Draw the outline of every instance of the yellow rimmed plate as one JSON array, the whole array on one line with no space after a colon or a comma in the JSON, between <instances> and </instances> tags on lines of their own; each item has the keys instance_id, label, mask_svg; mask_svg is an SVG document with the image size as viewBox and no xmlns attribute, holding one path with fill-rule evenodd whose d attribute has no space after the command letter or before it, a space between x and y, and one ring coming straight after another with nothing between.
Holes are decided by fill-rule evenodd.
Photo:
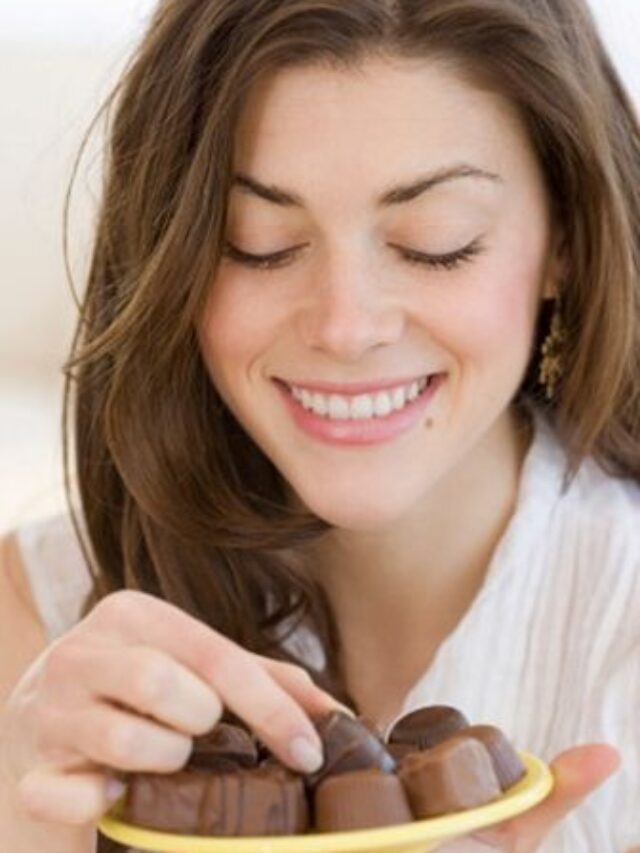
<instances>
[{"instance_id":1,"label":"yellow rimmed plate","mask_svg":"<svg viewBox=\"0 0 640 853\"><path fill-rule=\"evenodd\" d=\"M103 834L118 842L142 850L160 853L375 853L424 853L435 850L444 842L501 822L528 810L543 800L553 788L553 774L544 762L527 752L518 752L527 770L526 776L497 800L484 806L449 815L381 828L334 833L316 833L282 836L206 837L153 831L134 826L119 819L121 804L116 804L97 826Z\"/></svg>"}]
</instances>

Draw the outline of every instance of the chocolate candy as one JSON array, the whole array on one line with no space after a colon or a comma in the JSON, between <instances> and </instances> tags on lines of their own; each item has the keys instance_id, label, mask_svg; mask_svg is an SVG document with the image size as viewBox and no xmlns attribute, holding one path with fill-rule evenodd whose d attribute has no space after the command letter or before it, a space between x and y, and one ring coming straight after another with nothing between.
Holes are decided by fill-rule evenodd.
<instances>
[{"instance_id":1,"label":"chocolate candy","mask_svg":"<svg viewBox=\"0 0 640 853\"><path fill-rule=\"evenodd\" d=\"M506 790L523 778L526 773L526 769L516 751L499 728L489 725L473 725L464 730L465 735L477 738L485 747L489 753L502 790Z\"/></svg>"},{"instance_id":2,"label":"chocolate candy","mask_svg":"<svg viewBox=\"0 0 640 853\"><path fill-rule=\"evenodd\" d=\"M221 722L208 734L194 739L193 754L184 770L171 774L132 774L121 815L132 824L163 831L212 836L259 836L300 834L311 828L319 832L355 830L397 824L459 811L491 802L527 772L514 749L499 729L488 725L470 726L460 712L448 706L429 706L410 713L394 724L388 745L372 720L335 711L313 719L325 749L323 766L316 773L302 776L286 766L240 722ZM314 820L311 825L309 810L314 809Z\"/></svg>"},{"instance_id":3,"label":"chocolate candy","mask_svg":"<svg viewBox=\"0 0 640 853\"><path fill-rule=\"evenodd\" d=\"M469 725L465 716L458 710L452 707L443 705L436 705L420 708L406 715L396 722L388 736L389 743L398 743L407 744L418 750L428 749L435 746Z\"/></svg>"},{"instance_id":4,"label":"chocolate candy","mask_svg":"<svg viewBox=\"0 0 640 853\"><path fill-rule=\"evenodd\" d=\"M478 739L463 734L454 736L432 748L405 756L397 772L405 788L414 817L419 819L433 817L484 805L500 796L501 790L489 753Z\"/></svg>"},{"instance_id":5,"label":"chocolate candy","mask_svg":"<svg viewBox=\"0 0 640 853\"><path fill-rule=\"evenodd\" d=\"M258 750L256 742L251 733L242 727L226 723L218 723L213 730L204 735L194 738L193 748L187 766L203 768L216 772L231 772L240 767L248 768L257 766L258 760Z\"/></svg>"},{"instance_id":6,"label":"chocolate candy","mask_svg":"<svg viewBox=\"0 0 640 853\"><path fill-rule=\"evenodd\" d=\"M294 834L306 831L309 821L308 808L302 779L283 768L258 768L240 769L233 773L213 773L194 769L169 775L151 774L136 774L130 781L125 802L123 815L126 820L137 825L157 830L199 835L238 836Z\"/></svg>"},{"instance_id":7,"label":"chocolate candy","mask_svg":"<svg viewBox=\"0 0 640 853\"><path fill-rule=\"evenodd\" d=\"M347 772L325 778L318 786L315 793L315 830L320 831L345 831L385 826L405 823L412 820L412 815L402 783L396 775L384 772L378 769L367 769Z\"/></svg>"},{"instance_id":8,"label":"chocolate candy","mask_svg":"<svg viewBox=\"0 0 640 853\"><path fill-rule=\"evenodd\" d=\"M320 769L306 777L307 784L313 788L325 777L355 770L375 768L387 773L392 773L397 765L386 749L384 744L363 722L340 711L334 711L313 720L323 744L324 762Z\"/></svg>"}]
</instances>

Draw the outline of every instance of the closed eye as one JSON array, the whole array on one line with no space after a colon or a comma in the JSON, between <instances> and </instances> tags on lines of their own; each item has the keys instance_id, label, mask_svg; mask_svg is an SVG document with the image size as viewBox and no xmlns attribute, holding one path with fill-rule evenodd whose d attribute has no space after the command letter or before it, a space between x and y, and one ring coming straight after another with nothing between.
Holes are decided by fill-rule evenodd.
<instances>
[{"instance_id":1,"label":"closed eye","mask_svg":"<svg viewBox=\"0 0 640 853\"><path fill-rule=\"evenodd\" d=\"M485 249L478 238L468 245L451 253L441 254L430 254L410 249L403 248L390 244L399 250L401 257L410 263L425 266L430 268L450 270L471 259ZM302 246L295 246L275 253L264 255L259 255L247 253L227 242L223 253L233 261L261 271L271 271L286 266Z\"/></svg>"}]
</instances>

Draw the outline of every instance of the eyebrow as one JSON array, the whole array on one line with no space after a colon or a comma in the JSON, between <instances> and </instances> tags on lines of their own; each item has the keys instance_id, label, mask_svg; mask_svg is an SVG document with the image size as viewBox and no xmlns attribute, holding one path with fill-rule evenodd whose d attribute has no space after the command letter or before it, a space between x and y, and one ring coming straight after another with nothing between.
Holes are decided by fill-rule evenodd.
<instances>
[{"instance_id":1,"label":"eyebrow","mask_svg":"<svg viewBox=\"0 0 640 853\"><path fill-rule=\"evenodd\" d=\"M446 182L463 178L469 178L487 180L494 182L504 182L500 176L489 171L467 164L462 163L444 167L421 176L410 183L389 188L378 197L375 205L382 208L409 202L435 187ZM291 191L272 184L265 184L246 174L238 173L233 176L231 187L236 187L245 193L250 194L282 207L305 208L305 202L302 197Z\"/></svg>"}]
</instances>

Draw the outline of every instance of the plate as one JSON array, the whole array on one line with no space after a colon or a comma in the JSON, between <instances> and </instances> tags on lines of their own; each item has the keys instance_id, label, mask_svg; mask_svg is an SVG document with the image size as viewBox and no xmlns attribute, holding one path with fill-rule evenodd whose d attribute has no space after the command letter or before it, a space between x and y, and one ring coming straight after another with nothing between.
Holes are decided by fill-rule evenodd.
<instances>
[{"instance_id":1,"label":"plate","mask_svg":"<svg viewBox=\"0 0 640 853\"><path fill-rule=\"evenodd\" d=\"M526 768L526 776L497 799L484 806L444 816L381 828L334 833L314 833L280 836L268 836L220 837L185 835L148 830L126 823L118 818L122 802L117 803L99 822L98 828L107 837L140 850L161 853L375 853L424 853L435 850L445 842L500 822L529 810L549 794L553 786L553 776L547 764L531 754L520 750L519 754Z\"/></svg>"}]
</instances>

